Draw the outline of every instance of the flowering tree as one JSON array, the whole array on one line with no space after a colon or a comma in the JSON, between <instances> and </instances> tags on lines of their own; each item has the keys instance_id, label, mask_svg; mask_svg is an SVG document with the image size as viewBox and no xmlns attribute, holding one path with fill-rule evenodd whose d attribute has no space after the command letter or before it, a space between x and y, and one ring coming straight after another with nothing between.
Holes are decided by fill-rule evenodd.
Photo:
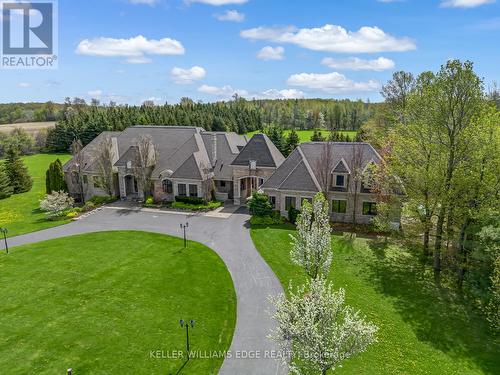
<instances>
[{"instance_id":1,"label":"flowering tree","mask_svg":"<svg viewBox=\"0 0 500 375\"><path fill-rule=\"evenodd\" d=\"M282 352L288 354L282 356L284 365L288 365L291 373L300 374L320 373L325 375L328 370L337 368L342 361L358 353L365 351L368 345L376 341L375 333L379 330L375 325L367 321L356 311L352 307L345 305L345 291L341 289L334 291L333 286L321 276L315 279L309 280L295 292L290 288L288 298L282 294L270 299L277 309L273 317L277 322L277 328L273 330L269 337L277 342Z\"/></svg>"},{"instance_id":2,"label":"flowering tree","mask_svg":"<svg viewBox=\"0 0 500 375\"><path fill-rule=\"evenodd\" d=\"M316 278L321 274L326 275L329 271L332 260L331 238L328 209L328 203L322 193L318 193L314 198L312 205L306 200L303 201L301 212L297 220L297 235L291 235L293 247L290 254L292 262L303 267L303 268L310 278Z\"/></svg>"},{"instance_id":3,"label":"flowering tree","mask_svg":"<svg viewBox=\"0 0 500 375\"><path fill-rule=\"evenodd\" d=\"M72 207L74 203L74 199L66 193L62 191L56 191L49 194L47 194L44 199L40 201L40 209L47 212L50 217L56 217L60 215L64 211Z\"/></svg>"}]
</instances>

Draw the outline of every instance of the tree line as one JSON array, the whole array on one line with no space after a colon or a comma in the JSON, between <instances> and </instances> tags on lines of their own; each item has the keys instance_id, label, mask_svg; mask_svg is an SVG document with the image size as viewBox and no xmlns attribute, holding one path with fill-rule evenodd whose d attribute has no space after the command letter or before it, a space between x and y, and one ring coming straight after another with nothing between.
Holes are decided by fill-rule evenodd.
<instances>
[{"instance_id":1,"label":"tree line","mask_svg":"<svg viewBox=\"0 0 500 375\"><path fill-rule=\"evenodd\" d=\"M290 100L248 100L235 96L231 102L197 103L188 98L182 98L179 104L157 106L147 103L141 106L118 106L113 103L109 105L102 105L95 101L90 106L80 99L67 100L62 107L60 117L55 128L48 131L47 146L50 151L66 152L75 139L80 139L84 146L103 131L121 131L130 126L137 125L171 125L198 126L210 131L232 131L242 134L277 125L284 129L296 129L357 130L372 114L372 104L360 102L312 99Z\"/></svg>"},{"instance_id":2,"label":"tree line","mask_svg":"<svg viewBox=\"0 0 500 375\"><path fill-rule=\"evenodd\" d=\"M420 239L423 259L433 267L436 282L441 285L446 283L471 294L474 300L478 301L495 325L499 328L500 282L499 278L500 252L500 118L498 91L488 92L482 80L474 71L472 62L452 60L444 64L438 72L424 72L415 77L409 72L396 72L393 77L383 88L382 93L386 101L376 114L362 129L361 133L364 139L377 146L386 161L385 170L377 176L382 179L398 176L405 192L404 207L407 234Z\"/></svg>"}]
</instances>

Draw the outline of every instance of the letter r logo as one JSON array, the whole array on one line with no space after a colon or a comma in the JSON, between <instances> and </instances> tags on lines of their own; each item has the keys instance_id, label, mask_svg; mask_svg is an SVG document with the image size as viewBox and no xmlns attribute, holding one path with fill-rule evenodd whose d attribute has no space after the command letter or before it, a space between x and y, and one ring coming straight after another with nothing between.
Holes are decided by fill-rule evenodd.
<instances>
[{"instance_id":1,"label":"letter r logo","mask_svg":"<svg viewBox=\"0 0 500 375\"><path fill-rule=\"evenodd\" d=\"M2 34L3 54L26 55L48 55L53 54L53 37L54 33L53 26L53 4L50 2L34 2L14 3L2 2Z\"/></svg>"}]
</instances>

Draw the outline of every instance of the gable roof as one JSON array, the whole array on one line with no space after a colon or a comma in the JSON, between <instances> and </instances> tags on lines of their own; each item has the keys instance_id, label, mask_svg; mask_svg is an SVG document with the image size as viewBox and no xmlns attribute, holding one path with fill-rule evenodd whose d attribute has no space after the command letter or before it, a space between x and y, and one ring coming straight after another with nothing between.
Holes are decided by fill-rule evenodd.
<instances>
[{"instance_id":1,"label":"gable roof","mask_svg":"<svg viewBox=\"0 0 500 375\"><path fill-rule=\"evenodd\" d=\"M284 162L285 158L268 137L264 134L255 134L241 151L231 164L231 165L242 166L248 166L251 161L256 161L258 167L278 167Z\"/></svg>"},{"instance_id":2,"label":"gable roof","mask_svg":"<svg viewBox=\"0 0 500 375\"><path fill-rule=\"evenodd\" d=\"M263 189L270 189L300 191L308 191L317 192L321 190L316 170L321 162L322 155L324 152L324 147L330 147L331 163L335 166L332 171L336 172L349 173L353 170L356 163L363 170L371 162L378 164L382 159L377 152L370 144L362 142L309 142L301 144L297 147L266 182L262 186Z\"/></svg>"},{"instance_id":3,"label":"gable roof","mask_svg":"<svg viewBox=\"0 0 500 375\"><path fill-rule=\"evenodd\" d=\"M97 152L102 138L108 135L114 139L117 150L117 160L114 166L119 167L125 167L128 161L135 162L138 148L137 144L141 136L149 136L153 142L156 155L156 162L151 178L156 179L169 176L197 180L206 179L215 162L217 168L214 172L215 178L230 179L232 174L229 166L239 152L239 148L243 148L247 142L247 138L234 133L212 132L205 132L202 128L185 126L132 126L121 132L103 132L81 150L86 159L83 170L86 173L97 173L98 169L96 161ZM64 165L64 170L68 171L75 166L75 157ZM217 138L217 142L213 143L213 137ZM213 146L217 147L214 154Z\"/></svg>"}]
</instances>

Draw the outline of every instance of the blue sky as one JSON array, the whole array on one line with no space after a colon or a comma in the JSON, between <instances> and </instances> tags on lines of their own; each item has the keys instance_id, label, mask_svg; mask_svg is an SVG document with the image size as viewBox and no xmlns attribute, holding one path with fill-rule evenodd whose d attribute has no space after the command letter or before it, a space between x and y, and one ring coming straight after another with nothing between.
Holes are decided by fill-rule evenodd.
<instances>
[{"instance_id":1,"label":"blue sky","mask_svg":"<svg viewBox=\"0 0 500 375\"><path fill-rule=\"evenodd\" d=\"M426 70L436 71L448 58L473 59L477 71L487 84L500 80L500 2L492 0L363 0L355 1L295 0L59 0L59 61L57 70L0 70L0 102L63 100L67 97L97 98L105 102L112 100L122 103L139 104L148 98L160 103L174 103L184 96L205 101L226 99L236 92L245 97L291 98L295 97L356 98L380 101L380 85L387 81L395 70L405 70L417 73Z\"/></svg>"}]
</instances>

